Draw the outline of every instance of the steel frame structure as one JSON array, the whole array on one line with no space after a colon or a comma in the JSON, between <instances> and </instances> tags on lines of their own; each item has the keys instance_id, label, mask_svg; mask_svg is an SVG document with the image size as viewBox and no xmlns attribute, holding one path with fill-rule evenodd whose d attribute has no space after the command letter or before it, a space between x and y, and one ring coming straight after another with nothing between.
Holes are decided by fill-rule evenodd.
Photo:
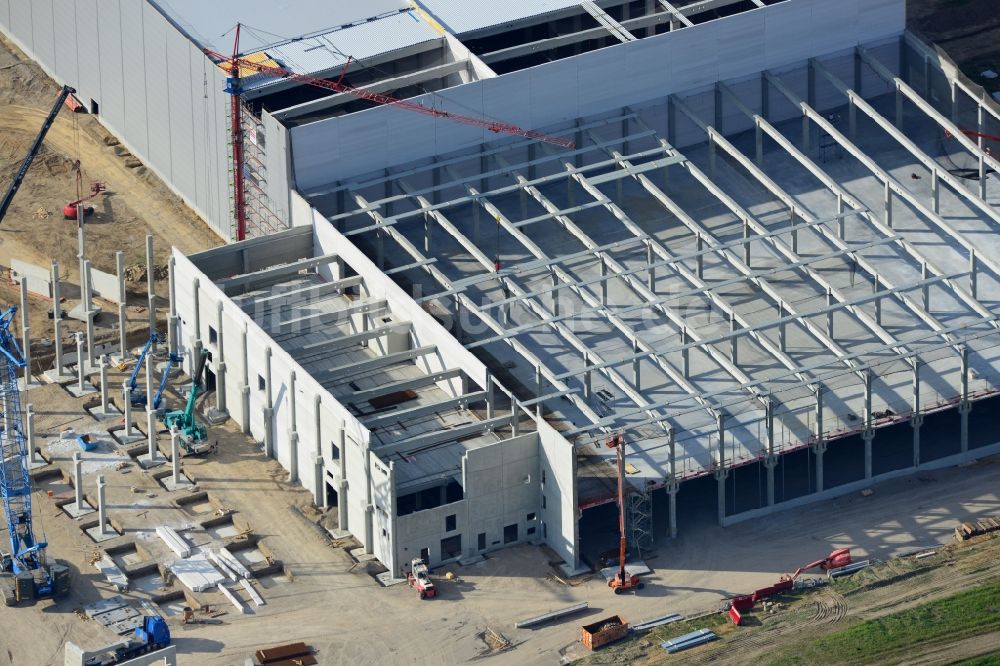
<instances>
[{"instance_id":1,"label":"steel frame structure","mask_svg":"<svg viewBox=\"0 0 1000 666\"><path fill-rule=\"evenodd\" d=\"M871 444L877 426L904 417L914 422L914 464L920 464L919 424L925 412L957 400L962 418L962 451L968 450L968 412L977 393L971 386L970 354L981 343L996 346L1000 320L980 294L979 275L1000 278L1000 264L976 251L975 242L942 215L939 189L946 187L990 225L1000 224L1000 213L980 193L968 190L898 128L904 115L890 122L860 93L861 67L870 67L899 98L958 139L984 170L1000 165L862 45L855 51L855 81L850 88L821 59L808 61L806 100L779 73L761 72L761 109L756 112L726 81L716 84L714 118L706 121L684 98L674 95L649 107L625 108L616 116L576 121L576 148L556 153L519 140L483 147L478 154L453 156L327 189L338 202L327 218L349 237L371 243L383 267L389 238L409 257L405 266L389 270L425 276L436 289L417 301L443 309L460 323L464 313L485 328L465 344L470 349L510 349L533 367L537 398L521 404L542 413L543 405L564 397L583 420L567 431L584 448L602 433L656 427L662 477L654 484L675 494L678 480L714 472L722 494L729 468L759 459L768 471L768 504L774 504L774 470L779 453L805 445L814 453L817 489L823 490L823 457L831 436L857 430L866 440L866 477L872 477ZM854 143L858 110L931 172L934 194L929 205ZM817 127L885 189L882 211L871 209L813 160L812 134ZM836 207L820 212L765 171L764 151L768 143L814 180ZM905 202L895 217L915 216L952 251L966 252L968 270L954 271L909 239L894 218L893 199ZM674 224L670 250L649 223L633 218L622 203L625 184ZM902 393L902 386L884 383L901 365L912 376L906 409L887 421L874 416L873 395ZM838 89L849 109L850 127L846 135L814 106L819 80ZM778 224L739 202L724 186L735 176L787 212ZM671 192L671 182L679 176L694 184L719 214L711 226ZM770 120L770 91L775 91L801 113L802 135L794 139ZM678 112L700 132L708 151L697 159L674 146ZM750 122L754 154L745 154L722 125L727 105ZM865 408L856 428L836 424L829 411L846 408L838 393L858 390ZM707 437L711 444L709 461L678 464L677 445ZM761 425L760 445L734 455L729 451L733 428ZM786 294L790 278L826 302L801 307ZM569 250L553 252L526 232L539 224ZM703 332L702 313L714 313L729 323L727 332ZM932 404L921 390L931 380L955 393ZM577 332L577 323L594 320L600 323L599 346ZM954 387L934 366L957 361L960 385ZM540 356L534 335L560 341L557 353ZM648 109L666 109L667 131L647 123ZM614 388L604 406L595 396L594 376ZM601 213L602 237L592 237L583 221ZM495 223L497 240L491 255L482 220ZM892 270L885 270L869 255L876 249L891 256ZM698 300L697 313L675 307L682 298ZM983 114L1000 115L964 88ZM793 435L794 442L779 442L776 426ZM759 358L780 370L760 374ZM708 371L693 372L691 354ZM733 296L735 288L750 289L754 296ZM633 322L639 314L649 320L640 330ZM810 352L792 351L791 337ZM859 294L855 276L871 291ZM841 279L850 266L851 286ZM665 282L679 287L662 294Z\"/></svg>"}]
</instances>

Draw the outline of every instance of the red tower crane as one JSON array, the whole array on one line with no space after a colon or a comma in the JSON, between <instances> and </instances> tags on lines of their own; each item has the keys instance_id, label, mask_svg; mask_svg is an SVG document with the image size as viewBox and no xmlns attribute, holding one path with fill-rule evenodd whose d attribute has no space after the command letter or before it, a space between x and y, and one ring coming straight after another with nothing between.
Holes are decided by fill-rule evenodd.
<instances>
[{"instance_id":1,"label":"red tower crane","mask_svg":"<svg viewBox=\"0 0 1000 666\"><path fill-rule=\"evenodd\" d=\"M205 54L228 72L226 92L232 96L231 122L232 120L235 218L238 240L244 240L246 232L243 133L241 96L243 91L241 84L241 70L248 70L282 79L288 79L345 94L380 105L389 105L409 111L485 129L495 133L511 135L534 139L565 148L575 148L575 143L571 140L545 134L500 121L463 115L426 106L417 102L401 99L351 86L343 82L344 73L336 80L326 80L298 73L285 69L239 57L239 47L240 25L237 23L233 54L226 56L210 49L202 49Z\"/></svg>"}]
</instances>

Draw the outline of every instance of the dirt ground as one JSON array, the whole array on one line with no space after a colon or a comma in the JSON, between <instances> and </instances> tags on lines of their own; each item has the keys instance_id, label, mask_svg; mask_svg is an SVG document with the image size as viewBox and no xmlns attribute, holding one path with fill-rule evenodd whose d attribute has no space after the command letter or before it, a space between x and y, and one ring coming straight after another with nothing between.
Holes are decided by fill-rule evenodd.
<instances>
[{"instance_id":1,"label":"dirt ground","mask_svg":"<svg viewBox=\"0 0 1000 666\"><path fill-rule=\"evenodd\" d=\"M59 262L66 311L76 303L79 293L77 223L63 218L62 207L79 197L76 163L80 164L79 186L86 195L94 181L104 183L108 190L91 201L96 213L87 218L85 234L86 253L95 269L115 273L115 252L124 251L126 266L145 265L145 235L153 234L155 261L163 267L172 245L191 253L222 243L209 227L156 177L109 134L92 115L72 112L64 106L46 137L0 228L0 272L9 268L11 257L49 268L53 259ZM59 88L43 71L0 35L0 185L6 191L58 94ZM42 298L31 298L32 338L52 337L49 300ZM19 292L5 279L0 279L0 305L19 304ZM64 329L66 341L80 326L68 322ZM145 310L129 314L140 326L146 319ZM145 293L146 284L129 283L130 292ZM165 280L158 280L157 292L165 295Z\"/></svg>"},{"instance_id":2,"label":"dirt ground","mask_svg":"<svg viewBox=\"0 0 1000 666\"><path fill-rule=\"evenodd\" d=\"M354 561L345 545L331 541L290 505L306 512L311 499L275 461L264 458L258 446L228 425L212 428L209 437L220 444L217 455L183 460L184 470L197 484L252 529L289 573L259 584L267 605L241 617L215 592L196 596L228 612L213 626L182 626L176 617L168 618L183 664L218 665L241 664L256 649L302 639L313 647L321 663L460 663L491 654L482 636L487 627L505 636L514 647L489 657L496 664L549 664L586 655L579 641L579 625L618 613L633 622L673 612L689 615L717 609L725 598L775 582L780 574L839 547L850 547L856 558L886 558L905 550L949 541L958 522L1000 512L996 461L934 472L875 486L871 496L854 495L724 529L713 526L711 516L687 516L679 539L659 546L643 591L637 595L613 596L601 579L584 578L569 586L557 579L549 563L556 559L547 549L525 546L499 551L476 565L448 567L433 574L442 594L436 600L422 601L405 585L383 588ZM96 547L56 505L68 487L50 497L41 486L35 492L36 514L49 542L49 554L70 564L75 576L70 597L56 602L47 599L26 607L0 609L0 664L62 664L62 644L68 639L91 648L112 640L107 631L76 616L74 609L115 592L87 561ZM135 540L153 550L148 531L175 516L173 502L188 491L167 492L137 467L90 469L85 462L85 490L93 496L94 474L106 475L110 518L126 529L110 546ZM905 581L875 592L864 612L886 612L998 573L1000 559L991 554L986 560L968 560L968 570L947 569L922 579L917 587ZM69 427L81 432L106 430L82 409L89 398L73 398L60 386L48 385L28 393L37 411L40 439ZM838 627L848 611L832 590L823 590L814 607L789 617L790 636L796 627ZM583 601L590 603L587 613L533 630L515 628L516 621ZM766 652L775 645L755 639L741 642L745 654ZM168 408L181 404L184 377L171 384ZM71 447L52 454L54 464L69 472ZM159 449L169 455L168 439L160 434ZM144 593L136 589L125 596L142 600ZM124 374L112 373L110 381L120 382ZM768 638L784 640L781 631Z\"/></svg>"}]
</instances>

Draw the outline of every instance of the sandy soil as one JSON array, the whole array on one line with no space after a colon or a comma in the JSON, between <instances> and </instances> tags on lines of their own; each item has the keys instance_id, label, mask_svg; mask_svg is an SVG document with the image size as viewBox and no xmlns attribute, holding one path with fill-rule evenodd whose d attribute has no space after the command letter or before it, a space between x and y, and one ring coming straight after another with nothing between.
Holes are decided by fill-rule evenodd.
<instances>
[{"instance_id":1,"label":"sandy soil","mask_svg":"<svg viewBox=\"0 0 1000 666\"><path fill-rule=\"evenodd\" d=\"M96 212L88 221L86 236L88 257L97 269L114 272L114 252L125 251L126 265L145 262L145 234L153 233L158 261L163 262L172 244L187 252L208 248L221 242L188 207L132 156L114 140L94 116L72 112L64 107L50 130L7 215L0 234L0 264L8 265L10 256L47 266L54 257L66 273L76 279L77 232L75 222L63 220L62 205L77 198L76 161L80 162L83 193L88 193L92 182L105 182L109 190L91 201ZM17 170L58 93L58 87L34 64L5 39L0 38L0 182L8 183Z\"/></svg>"}]
</instances>

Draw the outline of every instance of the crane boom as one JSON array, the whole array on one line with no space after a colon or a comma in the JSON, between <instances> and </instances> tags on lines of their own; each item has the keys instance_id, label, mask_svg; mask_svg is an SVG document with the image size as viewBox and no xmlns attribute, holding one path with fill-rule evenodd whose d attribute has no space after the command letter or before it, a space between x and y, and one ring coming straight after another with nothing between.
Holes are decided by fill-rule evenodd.
<instances>
[{"instance_id":1,"label":"crane boom","mask_svg":"<svg viewBox=\"0 0 1000 666\"><path fill-rule=\"evenodd\" d=\"M64 85L44 122L31 147L3 198L0 202L0 223L3 220L12 201L23 181L29 168L40 149L43 141L65 101L69 95L76 92L74 88Z\"/></svg>"},{"instance_id":2,"label":"crane boom","mask_svg":"<svg viewBox=\"0 0 1000 666\"><path fill-rule=\"evenodd\" d=\"M209 49L203 49L204 53L221 65L224 65L231 74L240 69L246 69L284 79L288 79L346 94L380 105L388 105L414 112L459 123L483 128L495 133L512 135L535 139L565 148L575 148L575 143L571 140L527 129L505 122L463 115L444 110L432 108L413 101L404 100L387 95L366 90L345 84L341 80L331 81L293 72L289 70L252 61L247 59L223 55ZM238 90L232 94L238 94Z\"/></svg>"}]
</instances>

